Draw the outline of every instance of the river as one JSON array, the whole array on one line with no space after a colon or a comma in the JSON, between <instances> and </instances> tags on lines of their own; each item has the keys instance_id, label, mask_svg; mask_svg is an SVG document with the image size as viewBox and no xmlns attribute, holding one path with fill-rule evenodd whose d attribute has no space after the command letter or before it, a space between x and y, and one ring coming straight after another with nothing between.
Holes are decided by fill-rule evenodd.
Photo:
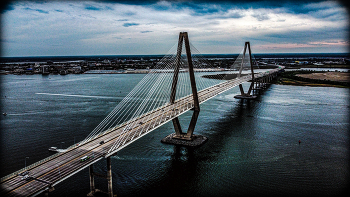
<instances>
[{"instance_id":1,"label":"river","mask_svg":"<svg viewBox=\"0 0 350 197\"><path fill-rule=\"evenodd\" d=\"M345 88L272 85L255 101L243 102L232 97L240 92L236 87L202 104L195 132L209 138L208 142L200 147L194 149L163 144L159 141L174 131L171 121L125 148L112 157L113 183L114 193L120 196L223 196L246 195L313 195L338 195L348 185L349 169L348 161L349 149L349 91ZM35 75L1 75L1 113L6 112L6 116L1 115L1 177L51 155L47 148L54 146L65 148L84 139L132 89L142 78L144 74L112 74L90 75L51 75L47 76ZM88 170L86 169L57 185L50 196L85 196L89 191L89 183ZM192 114L192 110L179 117L183 127L188 126ZM94 164L94 170L99 173L106 173L106 160ZM95 178L96 188L107 190L107 181L101 178ZM243 87L247 88L249 84L245 83Z\"/></svg>"}]
</instances>

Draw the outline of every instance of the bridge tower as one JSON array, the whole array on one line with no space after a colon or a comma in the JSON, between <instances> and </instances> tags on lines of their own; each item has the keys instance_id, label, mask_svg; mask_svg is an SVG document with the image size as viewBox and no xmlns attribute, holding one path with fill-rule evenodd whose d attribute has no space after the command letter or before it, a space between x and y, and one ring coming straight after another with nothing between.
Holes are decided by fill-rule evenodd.
<instances>
[{"instance_id":1,"label":"bridge tower","mask_svg":"<svg viewBox=\"0 0 350 197\"><path fill-rule=\"evenodd\" d=\"M180 63L182 51L183 43L185 44L185 48L187 59L191 86L193 98L193 102L194 106L192 110L193 110L193 114L188 128L187 133L182 132L181 126L178 117L174 118L172 121L175 129L175 133L169 135L161 140L163 143L176 144L188 146L198 146L202 144L207 141L206 137L199 135L195 135L193 134L197 120L200 110L197 90L194 72L189 41L187 32L180 32L179 36L177 52L173 78L171 91L170 98L170 104L174 104L175 100L176 91L178 80L178 76L180 68Z\"/></svg>"},{"instance_id":2,"label":"bridge tower","mask_svg":"<svg viewBox=\"0 0 350 197\"><path fill-rule=\"evenodd\" d=\"M244 61L246 54L248 48L249 58L250 68L252 77L251 81L252 81L250 86L247 92L248 93L245 93L243 88L242 84L239 85L240 93L242 94L234 96L234 98L239 99L255 99L257 96L251 94L252 91L254 87L255 78L254 77L253 65L251 53L250 42L245 42L244 50L243 51L243 55L240 68L238 75L238 77L241 77L241 73L243 69Z\"/></svg>"}]
</instances>

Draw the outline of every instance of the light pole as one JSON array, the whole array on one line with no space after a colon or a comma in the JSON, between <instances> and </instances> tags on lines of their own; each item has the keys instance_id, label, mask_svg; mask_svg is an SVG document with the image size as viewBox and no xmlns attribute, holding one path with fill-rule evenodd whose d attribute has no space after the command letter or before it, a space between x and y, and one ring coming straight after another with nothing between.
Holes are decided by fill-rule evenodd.
<instances>
[{"instance_id":1,"label":"light pole","mask_svg":"<svg viewBox=\"0 0 350 197\"><path fill-rule=\"evenodd\" d=\"M62 144L66 143L65 142L61 142L61 150L62 148Z\"/></svg>"},{"instance_id":2,"label":"light pole","mask_svg":"<svg viewBox=\"0 0 350 197\"><path fill-rule=\"evenodd\" d=\"M30 157L25 157L25 169L26 167L26 159Z\"/></svg>"}]
</instances>

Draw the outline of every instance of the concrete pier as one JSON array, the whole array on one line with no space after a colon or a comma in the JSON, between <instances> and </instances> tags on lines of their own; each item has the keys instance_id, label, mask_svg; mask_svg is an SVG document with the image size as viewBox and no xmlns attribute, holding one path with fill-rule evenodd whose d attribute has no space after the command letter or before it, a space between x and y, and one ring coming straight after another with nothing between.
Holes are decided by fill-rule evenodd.
<instances>
[{"instance_id":1,"label":"concrete pier","mask_svg":"<svg viewBox=\"0 0 350 197\"><path fill-rule=\"evenodd\" d=\"M93 195L95 192L94 176L93 168L93 164L92 163L89 167L89 171L90 183L90 193Z\"/></svg>"},{"instance_id":2,"label":"concrete pier","mask_svg":"<svg viewBox=\"0 0 350 197\"><path fill-rule=\"evenodd\" d=\"M234 98L239 99L243 99L252 100L257 98L257 96L255 95L237 95L235 96L234 97Z\"/></svg>"},{"instance_id":3,"label":"concrete pier","mask_svg":"<svg viewBox=\"0 0 350 197\"><path fill-rule=\"evenodd\" d=\"M112 177L111 162L111 158L109 157L107 157L107 173L108 189L108 197L113 197L113 192L112 181Z\"/></svg>"},{"instance_id":4,"label":"concrete pier","mask_svg":"<svg viewBox=\"0 0 350 197\"><path fill-rule=\"evenodd\" d=\"M162 143L177 145L180 145L190 147L197 147L205 143L208 139L207 137L200 135L192 135L192 140L183 140L178 138L174 138L174 136L177 134L173 133L172 133L161 140Z\"/></svg>"},{"instance_id":5,"label":"concrete pier","mask_svg":"<svg viewBox=\"0 0 350 197\"><path fill-rule=\"evenodd\" d=\"M92 163L89 167L90 186L90 193L87 194L88 197L101 196L115 197L117 195L113 195L112 180L111 160L110 158L111 157L107 157L107 175L102 175L94 172L93 169L93 165ZM100 177L106 179L107 179L108 185L108 192L103 191L95 188L94 180L94 176Z\"/></svg>"}]
</instances>

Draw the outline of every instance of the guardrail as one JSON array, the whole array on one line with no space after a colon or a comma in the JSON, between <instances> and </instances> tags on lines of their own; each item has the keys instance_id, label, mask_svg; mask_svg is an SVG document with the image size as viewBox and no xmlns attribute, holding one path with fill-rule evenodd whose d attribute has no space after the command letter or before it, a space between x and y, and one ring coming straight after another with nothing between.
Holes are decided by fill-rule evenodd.
<instances>
[{"instance_id":1,"label":"guardrail","mask_svg":"<svg viewBox=\"0 0 350 197\"><path fill-rule=\"evenodd\" d=\"M3 177L0 179L0 183L5 181L13 177L18 175L19 174L35 167L39 165L40 164L44 163L55 158L61 154L63 153L56 153L52 155L41 160L30 165L26 167L16 171L8 175ZM74 145L76 144L69 146L66 150L67 153L69 151L78 146ZM78 144L80 144L79 142Z\"/></svg>"}]
</instances>

